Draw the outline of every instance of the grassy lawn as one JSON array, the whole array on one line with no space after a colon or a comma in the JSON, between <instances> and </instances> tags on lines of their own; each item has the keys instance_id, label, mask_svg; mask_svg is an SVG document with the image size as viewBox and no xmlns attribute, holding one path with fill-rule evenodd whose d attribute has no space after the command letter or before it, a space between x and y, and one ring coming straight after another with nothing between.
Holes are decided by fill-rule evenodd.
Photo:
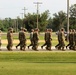
<instances>
[{"instance_id":1,"label":"grassy lawn","mask_svg":"<svg viewBox=\"0 0 76 75\"><path fill-rule=\"evenodd\" d=\"M22 51L18 52L13 52L15 51L9 52L10 51L2 52L1 50L0 55L0 75L76 75L76 52L66 52L68 51L64 52L60 51L61 52L37 52L33 51L29 52L20 52Z\"/></svg>"}]
</instances>

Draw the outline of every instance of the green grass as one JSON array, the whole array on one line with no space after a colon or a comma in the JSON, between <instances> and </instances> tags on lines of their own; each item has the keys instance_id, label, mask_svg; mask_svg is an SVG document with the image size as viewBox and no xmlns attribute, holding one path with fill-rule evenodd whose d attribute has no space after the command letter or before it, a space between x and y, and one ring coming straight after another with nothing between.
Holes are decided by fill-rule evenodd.
<instances>
[{"instance_id":1,"label":"green grass","mask_svg":"<svg viewBox=\"0 0 76 75\"><path fill-rule=\"evenodd\" d=\"M34 52L36 51L29 52L31 51L23 52L17 52L11 51L13 52L6 51L4 52L0 52L0 75L76 75L76 52L66 52L68 51L64 52L60 51L61 52L42 52L44 51L40 52Z\"/></svg>"}]
</instances>

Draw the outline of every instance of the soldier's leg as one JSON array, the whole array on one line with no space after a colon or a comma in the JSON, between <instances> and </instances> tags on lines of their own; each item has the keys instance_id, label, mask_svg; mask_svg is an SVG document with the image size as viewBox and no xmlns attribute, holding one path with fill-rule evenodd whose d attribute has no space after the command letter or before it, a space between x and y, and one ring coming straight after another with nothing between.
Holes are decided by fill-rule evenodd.
<instances>
[{"instance_id":1,"label":"soldier's leg","mask_svg":"<svg viewBox=\"0 0 76 75\"><path fill-rule=\"evenodd\" d=\"M1 44L2 44L0 39L0 51L1 49Z\"/></svg>"}]
</instances>

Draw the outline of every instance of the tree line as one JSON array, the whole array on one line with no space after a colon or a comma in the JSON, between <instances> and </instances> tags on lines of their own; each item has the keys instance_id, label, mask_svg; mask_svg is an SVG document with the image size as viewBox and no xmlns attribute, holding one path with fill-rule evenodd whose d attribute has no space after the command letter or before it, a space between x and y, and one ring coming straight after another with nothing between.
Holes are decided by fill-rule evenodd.
<instances>
[{"instance_id":1,"label":"tree line","mask_svg":"<svg viewBox=\"0 0 76 75\"><path fill-rule=\"evenodd\" d=\"M38 27L40 31L43 31L47 28L52 28L54 32L55 31L56 31L63 27L63 29L64 27L66 31L67 29L67 13L66 13L63 11L59 11L58 13L54 13L53 15L53 19L52 17L48 17L50 16L49 11L50 10L46 10L46 11L40 14L38 14ZM5 32L7 31L9 27L12 27L16 33L17 32L19 31L21 27L25 27L28 31L32 31L30 30L33 29L37 27L37 14L36 13L30 14L32 13L28 13L28 15L27 13L23 19L22 19L18 17L15 19L10 18L6 18L2 20L1 18L0 21L0 29ZM70 27L71 29L75 29L76 27L76 4L75 4L71 6L69 10L70 12L69 11L70 16L69 17L70 23Z\"/></svg>"}]
</instances>

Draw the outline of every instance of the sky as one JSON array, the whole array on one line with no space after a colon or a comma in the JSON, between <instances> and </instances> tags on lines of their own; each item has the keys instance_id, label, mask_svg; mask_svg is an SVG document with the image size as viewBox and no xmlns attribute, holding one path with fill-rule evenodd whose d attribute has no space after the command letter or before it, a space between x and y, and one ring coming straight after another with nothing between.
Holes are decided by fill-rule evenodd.
<instances>
[{"instance_id":1,"label":"sky","mask_svg":"<svg viewBox=\"0 0 76 75\"><path fill-rule=\"evenodd\" d=\"M59 13L57 12L62 11L67 12L67 0L0 0L0 19L9 18L7 17L13 18L17 18L19 16L21 18L24 16L20 13L24 13L24 10L21 10L25 8L24 7L27 9L25 13L25 14L32 13L36 13L37 9L36 11L37 8L35 3L34 5L34 2L40 2L43 4L39 4L39 13L43 13L44 11L49 10L50 16L53 16L54 13ZM76 0L69 0L69 2L70 6L74 4L76 4Z\"/></svg>"}]
</instances>

